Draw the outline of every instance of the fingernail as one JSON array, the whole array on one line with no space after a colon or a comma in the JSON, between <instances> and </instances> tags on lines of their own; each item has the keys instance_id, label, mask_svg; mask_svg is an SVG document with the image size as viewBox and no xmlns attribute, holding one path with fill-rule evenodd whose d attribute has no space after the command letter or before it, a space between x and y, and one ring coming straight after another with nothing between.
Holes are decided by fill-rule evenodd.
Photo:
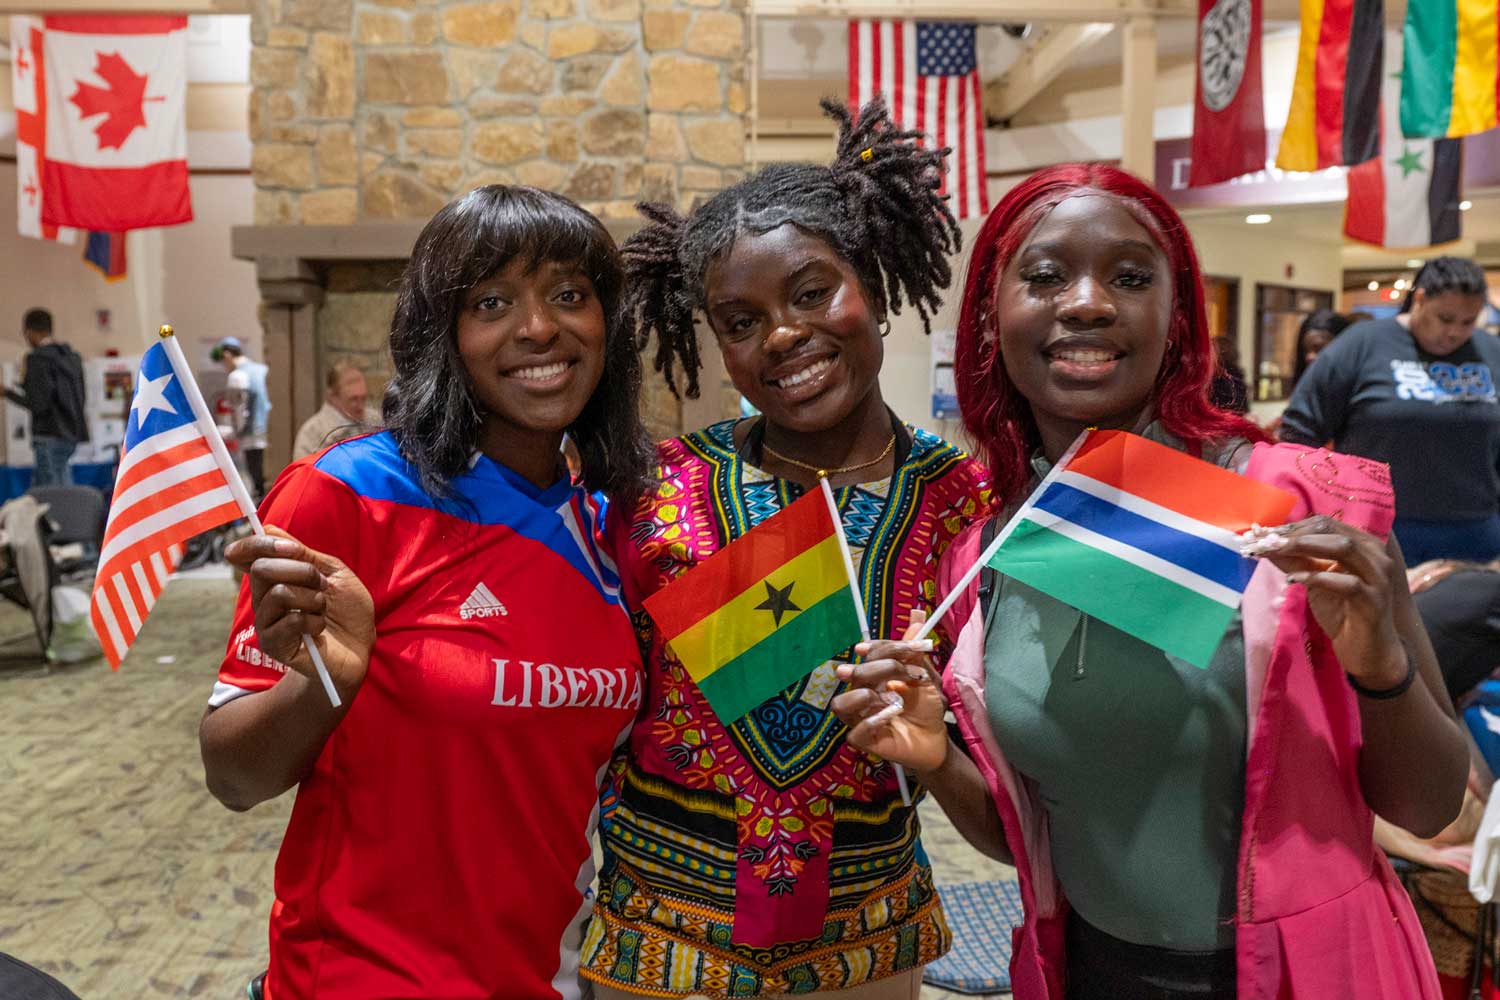
<instances>
[{"instance_id":1,"label":"fingernail","mask_svg":"<svg viewBox=\"0 0 1500 1000\"><path fill-rule=\"evenodd\" d=\"M907 667L907 676L914 681L918 681L926 679L927 674L923 670L913 667Z\"/></svg>"},{"instance_id":2,"label":"fingernail","mask_svg":"<svg viewBox=\"0 0 1500 1000\"><path fill-rule=\"evenodd\" d=\"M1288 575L1288 582L1295 584L1305 584L1308 578L1308 574L1304 572L1296 572Z\"/></svg>"},{"instance_id":3,"label":"fingernail","mask_svg":"<svg viewBox=\"0 0 1500 1000\"><path fill-rule=\"evenodd\" d=\"M836 667L836 674L840 679L847 680L852 676L853 670L853 666L848 664L843 664Z\"/></svg>"},{"instance_id":4,"label":"fingernail","mask_svg":"<svg viewBox=\"0 0 1500 1000\"><path fill-rule=\"evenodd\" d=\"M872 644L867 642L859 642L854 648L855 652L860 655L865 655L870 651Z\"/></svg>"},{"instance_id":5,"label":"fingernail","mask_svg":"<svg viewBox=\"0 0 1500 1000\"><path fill-rule=\"evenodd\" d=\"M934 647L934 643L930 638L909 643L910 647L917 652L929 653L933 651Z\"/></svg>"},{"instance_id":6,"label":"fingernail","mask_svg":"<svg viewBox=\"0 0 1500 1000\"><path fill-rule=\"evenodd\" d=\"M289 539L275 538L273 541L273 549L277 554L290 556L297 554L299 547L297 543Z\"/></svg>"}]
</instances>

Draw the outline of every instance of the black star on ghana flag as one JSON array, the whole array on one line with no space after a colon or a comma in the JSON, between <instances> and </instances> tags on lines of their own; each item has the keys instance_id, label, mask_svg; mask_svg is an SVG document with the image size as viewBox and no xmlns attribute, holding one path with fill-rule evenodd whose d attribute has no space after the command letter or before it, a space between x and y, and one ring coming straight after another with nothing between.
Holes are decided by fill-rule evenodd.
<instances>
[{"instance_id":1,"label":"black star on ghana flag","mask_svg":"<svg viewBox=\"0 0 1500 1000\"><path fill-rule=\"evenodd\" d=\"M768 580L764 582L768 595L767 600L756 606L755 610L770 610L774 617L775 624L778 628L784 614L790 611L802 611L800 607L791 601L790 593L796 581L791 582L784 588L775 588Z\"/></svg>"},{"instance_id":2,"label":"black star on ghana flag","mask_svg":"<svg viewBox=\"0 0 1500 1000\"><path fill-rule=\"evenodd\" d=\"M1420 149L1416 149L1403 145L1402 155L1393 161L1395 165L1401 168L1403 179L1417 172L1425 172L1425 168L1422 163Z\"/></svg>"}]
</instances>

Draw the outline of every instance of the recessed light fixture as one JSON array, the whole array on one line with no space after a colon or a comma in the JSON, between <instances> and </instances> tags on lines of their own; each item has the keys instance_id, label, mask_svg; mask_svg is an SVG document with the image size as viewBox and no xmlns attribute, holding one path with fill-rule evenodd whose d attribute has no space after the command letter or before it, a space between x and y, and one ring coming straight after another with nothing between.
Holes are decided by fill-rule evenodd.
<instances>
[{"instance_id":1,"label":"recessed light fixture","mask_svg":"<svg viewBox=\"0 0 1500 1000\"><path fill-rule=\"evenodd\" d=\"M1398 279L1393 282L1393 289L1398 292L1406 289L1407 283L1405 279Z\"/></svg>"},{"instance_id":2,"label":"recessed light fixture","mask_svg":"<svg viewBox=\"0 0 1500 1000\"><path fill-rule=\"evenodd\" d=\"M1374 292L1378 291L1380 286L1378 281L1372 281L1367 286L1368 290Z\"/></svg>"},{"instance_id":3,"label":"recessed light fixture","mask_svg":"<svg viewBox=\"0 0 1500 1000\"><path fill-rule=\"evenodd\" d=\"M1422 267L1424 263L1423 261L1416 259L1410 259L1406 261L1406 267L1416 269Z\"/></svg>"},{"instance_id":4,"label":"recessed light fixture","mask_svg":"<svg viewBox=\"0 0 1500 1000\"><path fill-rule=\"evenodd\" d=\"M1264 213L1254 213L1245 216L1245 223L1252 225L1263 225L1272 222L1272 215Z\"/></svg>"},{"instance_id":5,"label":"recessed light fixture","mask_svg":"<svg viewBox=\"0 0 1500 1000\"><path fill-rule=\"evenodd\" d=\"M1398 291L1393 290L1387 293L1390 300L1397 300L1400 296Z\"/></svg>"},{"instance_id":6,"label":"recessed light fixture","mask_svg":"<svg viewBox=\"0 0 1500 1000\"><path fill-rule=\"evenodd\" d=\"M1459 207L1460 211L1468 211L1474 206L1471 200L1464 200L1460 202Z\"/></svg>"}]
</instances>

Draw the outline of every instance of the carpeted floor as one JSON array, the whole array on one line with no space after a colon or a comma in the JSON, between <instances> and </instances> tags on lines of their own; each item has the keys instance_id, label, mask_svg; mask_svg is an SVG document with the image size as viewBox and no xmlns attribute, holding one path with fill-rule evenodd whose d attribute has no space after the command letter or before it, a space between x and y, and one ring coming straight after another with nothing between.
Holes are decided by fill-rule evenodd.
<instances>
[{"instance_id":1,"label":"carpeted floor","mask_svg":"<svg viewBox=\"0 0 1500 1000\"><path fill-rule=\"evenodd\" d=\"M155 997L239 998L247 978L264 967L273 864L292 801L290 795L241 815L225 811L204 789L195 733L226 638L233 588L228 579L176 579L166 588L122 671L112 674L102 662L43 671L23 612L0 604L0 787L5 805L0 825L0 949L56 976L85 1000L136 1000ZM980 857L931 806L924 808L927 846L941 881L968 882L1006 876L1010 870ZM947 993L925 988L922 1000L945 998Z\"/></svg>"}]
</instances>

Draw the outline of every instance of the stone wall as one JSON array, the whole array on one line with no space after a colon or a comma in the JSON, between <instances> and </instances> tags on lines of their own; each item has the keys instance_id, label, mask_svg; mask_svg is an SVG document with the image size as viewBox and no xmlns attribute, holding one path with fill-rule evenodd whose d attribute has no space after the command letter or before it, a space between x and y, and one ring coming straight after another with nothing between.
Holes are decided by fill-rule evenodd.
<instances>
[{"instance_id":1,"label":"stone wall","mask_svg":"<svg viewBox=\"0 0 1500 1000\"><path fill-rule=\"evenodd\" d=\"M343 226L382 220L423 220L461 192L487 183L522 183L563 192L603 218L633 218L638 200L669 201L683 208L742 176L747 107L743 0L254 0L250 122L256 225ZM375 399L390 370L385 344L398 265L373 261L327 267L310 343L291 344L288 350L307 353L317 378L335 360L351 359L369 374ZM682 430L682 408L655 376L648 376L645 409L652 430L665 436Z\"/></svg>"},{"instance_id":2,"label":"stone wall","mask_svg":"<svg viewBox=\"0 0 1500 1000\"><path fill-rule=\"evenodd\" d=\"M686 203L738 177L744 158L746 26L740 0L491 0L487 2L432 2L428 0L255 0L253 27L251 130L257 223L347 224L365 220L425 218L456 194L485 182L524 183L564 192L602 216L629 217L639 198Z\"/></svg>"}]
</instances>

